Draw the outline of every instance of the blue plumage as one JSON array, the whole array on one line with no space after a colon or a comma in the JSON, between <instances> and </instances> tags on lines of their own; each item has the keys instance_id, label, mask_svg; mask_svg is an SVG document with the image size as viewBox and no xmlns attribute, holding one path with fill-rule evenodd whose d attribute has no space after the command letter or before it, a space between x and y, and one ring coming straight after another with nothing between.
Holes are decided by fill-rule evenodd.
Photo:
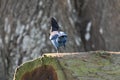
<instances>
[{"instance_id":1,"label":"blue plumage","mask_svg":"<svg viewBox=\"0 0 120 80\"><path fill-rule=\"evenodd\" d=\"M57 22L54 18L51 18L51 26L50 37L49 38L51 41L56 50L58 51L59 48L63 46L65 47L65 46L67 39L67 34L65 32L59 31L59 26Z\"/></svg>"}]
</instances>

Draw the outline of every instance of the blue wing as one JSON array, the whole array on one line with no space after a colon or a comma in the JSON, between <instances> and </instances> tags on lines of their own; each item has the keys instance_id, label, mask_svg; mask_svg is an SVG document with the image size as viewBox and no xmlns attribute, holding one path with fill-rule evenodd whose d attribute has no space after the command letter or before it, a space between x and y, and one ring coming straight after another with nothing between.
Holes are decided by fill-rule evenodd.
<instances>
[{"instance_id":1,"label":"blue wing","mask_svg":"<svg viewBox=\"0 0 120 80\"><path fill-rule=\"evenodd\" d=\"M59 34L56 34L52 36L51 35L50 39L52 43L56 50L57 49L58 49L59 46L57 41L58 35Z\"/></svg>"}]
</instances>

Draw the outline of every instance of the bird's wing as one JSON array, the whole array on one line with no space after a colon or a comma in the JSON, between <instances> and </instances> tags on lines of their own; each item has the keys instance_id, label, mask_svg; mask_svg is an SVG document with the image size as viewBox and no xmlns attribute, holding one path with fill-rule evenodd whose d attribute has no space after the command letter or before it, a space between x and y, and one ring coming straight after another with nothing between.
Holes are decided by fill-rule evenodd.
<instances>
[{"instance_id":1,"label":"bird's wing","mask_svg":"<svg viewBox=\"0 0 120 80\"><path fill-rule=\"evenodd\" d=\"M61 31L60 31L58 35L61 36L66 36L67 38L67 34L65 32Z\"/></svg>"}]
</instances>

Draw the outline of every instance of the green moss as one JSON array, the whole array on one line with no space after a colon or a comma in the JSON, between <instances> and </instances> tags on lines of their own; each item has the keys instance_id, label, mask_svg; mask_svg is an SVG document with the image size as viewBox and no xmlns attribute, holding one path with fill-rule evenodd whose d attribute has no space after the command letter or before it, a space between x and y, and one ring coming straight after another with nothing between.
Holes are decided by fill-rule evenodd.
<instances>
[{"instance_id":1,"label":"green moss","mask_svg":"<svg viewBox=\"0 0 120 80\"><path fill-rule=\"evenodd\" d=\"M75 60L71 60L74 62L70 64L72 65L67 68L70 69L73 73L74 71L74 75L78 76L82 76L86 75L90 73L96 73L99 69L98 68L90 67L86 66L88 65L88 63L81 60L77 61Z\"/></svg>"},{"instance_id":2,"label":"green moss","mask_svg":"<svg viewBox=\"0 0 120 80\"><path fill-rule=\"evenodd\" d=\"M120 72L120 68L119 65L114 65L111 61L113 56L109 55L105 52L104 51L102 52L96 52L91 54L85 55L87 56L82 57L78 55L73 57L72 58L70 54L70 56L66 56L61 58L55 58L44 56L43 58L39 58L35 60L28 62L27 62L18 68L18 70L16 74L17 74L17 79L14 80L20 80L20 78L23 74L24 73L27 71L31 71L37 67L44 65L52 65L56 71L58 76L58 79L61 80L75 80L80 79L80 80L85 78L86 76L89 80L90 77L97 78L101 80L105 80L110 79L110 76L117 77L115 76L119 76ZM117 79L115 78L111 80Z\"/></svg>"},{"instance_id":3,"label":"green moss","mask_svg":"<svg viewBox=\"0 0 120 80\"><path fill-rule=\"evenodd\" d=\"M102 57L95 54L91 54L93 55L89 55L91 56L87 58L86 61L84 59L80 58L81 59L77 58L69 58L61 59L61 61L60 61L62 66L65 68L65 69L66 74L68 70L69 71L71 72L69 73L75 77L79 77L83 76L84 78L84 76L99 77L97 74L99 72L105 72L101 69L103 66L107 66L111 64L109 60L110 59L102 58Z\"/></svg>"},{"instance_id":4,"label":"green moss","mask_svg":"<svg viewBox=\"0 0 120 80\"><path fill-rule=\"evenodd\" d=\"M24 73L29 72L33 70L38 67L42 66L43 65L52 65L56 71L58 75L58 79L64 80L65 79L63 73L61 69L60 71L60 67L56 59L51 57L44 56L44 57L36 59L32 61L26 62L17 68L15 75L14 73L15 77L14 75L14 80L21 80L21 76L22 77Z\"/></svg>"},{"instance_id":5,"label":"green moss","mask_svg":"<svg viewBox=\"0 0 120 80\"><path fill-rule=\"evenodd\" d=\"M30 61L23 64L16 69L15 78L14 80L20 80L22 75L26 72L30 72L31 71L40 65L41 65L41 63L40 59L35 59L37 60Z\"/></svg>"}]
</instances>

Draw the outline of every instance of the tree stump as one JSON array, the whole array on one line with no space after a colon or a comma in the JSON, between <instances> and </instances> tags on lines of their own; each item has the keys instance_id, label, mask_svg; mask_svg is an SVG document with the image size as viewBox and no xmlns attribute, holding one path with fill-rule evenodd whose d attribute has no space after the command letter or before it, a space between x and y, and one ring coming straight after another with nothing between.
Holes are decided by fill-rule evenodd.
<instances>
[{"instance_id":1,"label":"tree stump","mask_svg":"<svg viewBox=\"0 0 120 80\"><path fill-rule=\"evenodd\" d=\"M108 80L118 80L120 78L118 74L120 73L120 65L117 63L120 63L120 52L110 52L100 51L96 51L94 52L88 52L70 53L47 53L45 54L41 57L31 61L26 62L19 66L16 70L14 75L14 79L12 80L90 80L104 80L110 79ZM107 57L102 57L105 56ZM108 55L109 54L111 55Z\"/></svg>"}]
</instances>

